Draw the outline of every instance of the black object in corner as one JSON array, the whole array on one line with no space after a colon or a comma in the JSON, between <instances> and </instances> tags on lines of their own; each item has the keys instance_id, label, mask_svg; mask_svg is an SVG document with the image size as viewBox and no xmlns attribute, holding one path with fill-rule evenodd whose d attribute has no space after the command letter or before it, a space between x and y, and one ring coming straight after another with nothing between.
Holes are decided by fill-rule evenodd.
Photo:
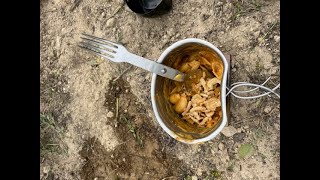
<instances>
[{"instance_id":1,"label":"black object in corner","mask_svg":"<svg viewBox=\"0 0 320 180\"><path fill-rule=\"evenodd\" d=\"M172 0L124 0L129 8L134 12L140 15L147 17L153 17L162 15L167 13L171 10L172 6Z\"/></svg>"}]
</instances>

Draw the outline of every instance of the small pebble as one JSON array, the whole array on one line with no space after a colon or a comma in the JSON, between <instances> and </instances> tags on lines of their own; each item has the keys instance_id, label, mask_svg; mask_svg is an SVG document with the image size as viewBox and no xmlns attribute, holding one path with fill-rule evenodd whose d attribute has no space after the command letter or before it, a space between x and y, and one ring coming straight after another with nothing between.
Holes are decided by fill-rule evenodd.
<instances>
[{"instance_id":1,"label":"small pebble","mask_svg":"<svg viewBox=\"0 0 320 180\"><path fill-rule=\"evenodd\" d=\"M223 5L223 2L219 2L215 5L218 7Z\"/></svg>"},{"instance_id":2,"label":"small pebble","mask_svg":"<svg viewBox=\"0 0 320 180\"><path fill-rule=\"evenodd\" d=\"M109 18L111 19L107 20L106 25L106 27L113 27L115 24L115 18Z\"/></svg>"},{"instance_id":3,"label":"small pebble","mask_svg":"<svg viewBox=\"0 0 320 180\"><path fill-rule=\"evenodd\" d=\"M104 18L105 17L105 13L103 12L102 11L101 17Z\"/></svg>"},{"instance_id":4,"label":"small pebble","mask_svg":"<svg viewBox=\"0 0 320 180\"><path fill-rule=\"evenodd\" d=\"M197 176L193 176L192 175L191 180L198 180Z\"/></svg>"},{"instance_id":5,"label":"small pebble","mask_svg":"<svg viewBox=\"0 0 320 180\"><path fill-rule=\"evenodd\" d=\"M199 176L203 175L202 174L202 170L200 168L196 170L198 171L195 173Z\"/></svg>"},{"instance_id":6,"label":"small pebble","mask_svg":"<svg viewBox=\"0 0 320 180\"><path fill-rule=\"evenodd\" d=\"M270 113L272 109L271 106L266 106L264 109L265 114L266 113Z\"/></svg>"},{"instance_id":7,"label":"small pebble","mask_svg":"<svg viewBox=\"0 0 320 180\"><path fill-rule=\"evenodd\" d=\"M274 37L275 42L279 42L280 40L280 36L276 35Z\"/></svg>"},{"instance_id":8,"label":"small pebble","mask_svg":"<svg viewBox=\"0 0 320 180\"><path fill-rule=\"evenodd\" d=\"M224 148L224 144L222 143L221 142L218 146L219 150L221 150L221 152Z\"/></svg>"},{"instance_id":9,"label":"small pebble","mask_svg":"<svg viewBox=\"0 0 320 180\"><path fill-rule=\"evenodd\" d=\"M148 73L145 77L145 80L150 80L151 79L151 75L149 74Z\"/></svg>"},{"instance_id":10,"label":"small pebble","mask_svg":"<svg viewBox=\"0 0 320 180\"><path fill-rule=\"evenodd\" d=\"M229 137L233 136L236 132L237 134L237 129L236 129L232 126L228 126L224 128L223 129L221 132L224 136Z\"/></svg>"},{"instance_id":11,"label":"small pebble","mask_svg":"<svg viewBox=\"0 0 320 180\"><path fill-rule=\"evenodd\" d=\"M215 153L215 152L212 148L211 151L212 155L216 154Z\"/></svg>"},{"instance_id":12,"label":"small pebble","mask_svg":"<svg viewBox=\"0 0 320 180\"><path fill-rule=\"evenodd\" d=\"M107 117L110 118L114 117L114 113L110 111L107 113Z\"/></svg>"},{"instance_id":13,"label":"small pebble","mask_svg":"<svg viewBox=\"0 0 320 180\"><path fill-rule=\"evenodd\" d=\"M256 38L258 38L260 34L260 31L257 31L253 33L253 36Z\"/></svg>"}]
</instances>

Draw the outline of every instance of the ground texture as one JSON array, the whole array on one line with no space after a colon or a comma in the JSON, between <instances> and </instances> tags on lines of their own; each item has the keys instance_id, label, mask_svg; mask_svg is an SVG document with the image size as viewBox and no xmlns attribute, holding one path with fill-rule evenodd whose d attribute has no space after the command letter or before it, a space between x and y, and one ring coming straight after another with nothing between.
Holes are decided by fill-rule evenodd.
<instances>
[{"instance_id":1,"label":"ground texture","mask_svg":"<svg viewBox=\"0 0 320 180\"><path fill-rule=\"evenodd\" d=\"M280 3L278 0L236 1L214 0L210 1L200 0L189 1L183 0L175 0L171 11L167 14L154 18L146 18L135 14L120 0L40 0L40 31L40 69L41 73L40 130L41 157L40 178L44 180L58 179L62 180L149 179L228 179L251 180L280 179L279 157L280 149L279 141L280 115L279 101L271 97L249 100L231 98L231 117L224 132L211 141L200 145L187 145L170 138L157 123L152 110L150 98L150 88L151 74L145 71L123 63L119 64L104 60L81 49L77 45L83 32L121 43L130 51L155 61L167 47L178 40L191 37L207 40L227 54L231 54L233 58L231 66L231 82L245 81L255 83L261 83L271 75L275 75L267 86L272 87L279 82L280 59L279 52L280 35L279 16Z\"/></svg>"}]
</instances>

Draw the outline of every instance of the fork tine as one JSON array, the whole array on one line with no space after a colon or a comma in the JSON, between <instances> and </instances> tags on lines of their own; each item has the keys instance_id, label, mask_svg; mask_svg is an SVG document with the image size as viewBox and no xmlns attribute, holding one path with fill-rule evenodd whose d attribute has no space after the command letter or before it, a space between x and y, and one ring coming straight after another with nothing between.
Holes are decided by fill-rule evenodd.
<instances>
[{"instance_id":1,"label":"fork tine","mask_svg":"<svg viewBox=\"0 0 320 180\"><path fill-rule=\"evenodd\" d=\"M118 48L119 44L117 44L113 42L107 40L97 37L83 33L81 34L88 37L89 37L93 39L99 40L103 42L108 43L114 46L116 47L114 48Z\"/></svg>"},{"instance_id":2,"label":"fork tine","mask_svg":"<svg viewBox=\"0 0 320 180\"><path fill-rule=\"evenodd\" d=\"M111 61L112 61L112 57L111 59L110 57L97 52L84 46L78 45L80 47L91 52L92 53L105 58Z\"/></svg>"},{"instance_id":3,"label":"fork tine","mask_svg":"<svg viewBox=\"0 0 320 180\"><path fill-rule=\"evenodd\" d=\"M111 46L107 44L103 44L100 42L90 39L82 37L79 37L82 39L86 41L88 41L93 44L97 44L105 48L107 48L105 49L111 52L116 53L117 52L117 48L116 48L113 46Z\"/></svg>"},{"instance_id":4,"label":"fork tine","mask_svg":"<svg viewBox=\"0 0 320 180\"><path fill-rule=\"evenodd\" d=\"M82 42L79 43L84 47L84 48L95 52L108 57L110 58L108 59L113 58L111 59L115 58L111 53L111 52L105 50L94 46L88 43ZM104 53L106 54L103 54Z\"/></svg>"}]
</instances>

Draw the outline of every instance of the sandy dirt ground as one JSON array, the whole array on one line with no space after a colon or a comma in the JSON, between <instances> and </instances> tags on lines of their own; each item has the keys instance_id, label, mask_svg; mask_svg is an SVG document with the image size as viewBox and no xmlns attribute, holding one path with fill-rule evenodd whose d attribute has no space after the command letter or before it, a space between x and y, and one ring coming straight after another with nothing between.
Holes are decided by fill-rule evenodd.
<instances>
[{"instance_id":1,"label":"sandy dirt ground","mask_svg":"<svg viewBox=\"0 0 320 180\"><path fill-rule=\"evenodd\" d=\"M191 37L207 40L219 48L225 53L232 55L233 59L231 66L231 82L245 81L255 83L263 83L270 75L274 75L268 86L273 87L279 82L280 62L280 0L229 0L191 0L174 0L172 9L169 13L159 17L147 18L135 14L120 0L40 0L40 31L40 70L41 74L40 129L41 160L40 165L40 180L69 180L160 179L185 179L189 180L202 179L269 180L280 179L280 132L280 113L279 100L269 97L251 100L243 100L231 97L231 117L225 131L209 142L197 145L187 145L170 138L157 123L151 106L150 95L151 73L122 63L113 63L86 52L77 46L82 32L108 39L122 44L130 51L155 61L167 47L176 41ZM117 103L120 118L116 119Z\"/></svg>"}]
</instances>

